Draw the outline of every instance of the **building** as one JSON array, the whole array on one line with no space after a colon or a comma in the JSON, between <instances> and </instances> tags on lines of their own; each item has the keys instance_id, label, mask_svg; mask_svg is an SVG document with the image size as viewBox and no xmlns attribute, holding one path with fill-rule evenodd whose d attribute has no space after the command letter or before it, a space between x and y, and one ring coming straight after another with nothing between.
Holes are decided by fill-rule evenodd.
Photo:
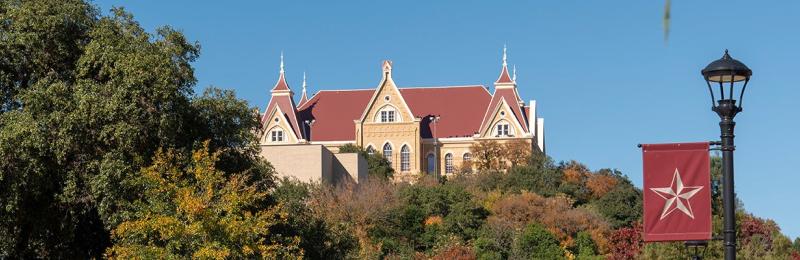
<instances>
[{"instance_id":1,"label":"building","mask_svg":"<svg viewBox=\"0 0 800 260\"><path fill-rule=\"evenodd\" d=\"M319 162L331 159L313 149L314 158L291 156L286 154L296 154L298 147L321 147L334 155L342 145L353 144L363 147L370 153L379 152L391 162L396 172L395 177L401 180L409 180L423 173L450 174L465 161L471 160L470 146L480 140L496 140L501 143L513 140L523 140L530 143L532 149L545 152L543 119L536 116L536 103L533 99L527 104L521 99L517 90L516 73L509 75L504 48L502 68L492 91L482 85L422 87L400 87L395 83L392 72L392 62L387 60L382 63L382 79L375 88L348 90L321 90L309 99L306 93L305 75L299 102L294 101L294 93L285 79L282 56L280 73L277 82L271 91L271 98L265 112L260 115L262 127L259 133L263 156L272 162L280 174L326 179L324 170L317 171ZM361 173L348 173L349 176L365 176ZM311 164L315 170L306 171Z\"/></svg>"}]
</instances>

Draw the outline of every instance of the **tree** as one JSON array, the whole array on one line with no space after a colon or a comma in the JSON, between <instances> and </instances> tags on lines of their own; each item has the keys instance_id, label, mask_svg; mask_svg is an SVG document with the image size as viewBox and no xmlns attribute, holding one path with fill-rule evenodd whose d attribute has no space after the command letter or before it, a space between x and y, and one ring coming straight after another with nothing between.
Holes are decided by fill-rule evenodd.
<instances>
[{"instance_id":1,"label":"tree","mask_svg":"<svg viewBox=\"0 0 800 260\"><path fill-rule=\"evenodd\" d=\"M605 245L605 238L610 232L608 225L604 219L596 213L584 208L573 208L571 200L565 196L545 197L532 193L524 192L520 194L511 194L495 202L491 210L492 214L487 219L488 225L497 229L522 230L529 222L534 222L548 229L560 243L572 247L571 236L581 231L588 231L598 243Z\"/></svg>"},{"instance_id":2,"label":"tree","mask_svg":"<svg viewBox=\"0 0 800 260\"><path fill-rule=\"evenodd\" d=\"M632 185L627 178L620 178L618 184L612 189L606 193L600 198L590 204L597 206L598 211L605 216L614 228L629 225L633 222L639 220L642 214L642 195L640 190Z\"/></svg>"},{"instance_id":3,"label":"tree","mask_svg":"<svg viewBox=\"0 0 800 260\"><path fill-rule=\"evenodd\" d=\"M503 157L504 161L510 163L512 167L519 165L524 165L528 163L531 157L532 149L532 143L528 141L524 140L514 140L506 142L503 146Z\"/></svg>"},{"instance_id":4,"label":"tree","mask_svg":"<svg viewBox=\"0 0 800 260\"><path fill-rule=\"evenodd\" d=\"M231 92L211 89L199 98L192 93L196 82L191 64L198 56L199 45L190 42L178 31L164 26L151 35L143 30L130 14L121 9L114 9L109 16L101 16L91 4L78 0L46 1L0 1L0 79L0 234L0 258L99 258L111 243L108 231L129 218L121 212L138 196L138 190L128 184L142 173L140 169L149 165L156 151L162 146L184 151L200 147L202 140L210 140L209 149L221 152L218 168L228 174L247 170L253 177L266 176L267 168L257 160L257 146L251 131L257 123L246 103L235 98Z\"/></svg>"},{"instance_id":5,"label":"tree","mask_svg":"<svg viewBox=\"0 0 800 260\"><path fill-rule=\"evenodd\" d=\"M502 145L493 140L480 140L480 141L473 143L470 148L471 153L473 157L474 164L478 170L499 170L505 168L501 160L503 157L504 153Z\"/></svg>"},{"instance_id":6,"label":"tree","mask_svg":"<svg viewBox=\"0 0 800 260\"><path fill-rule=\"evenodd\" d=\"M318 183L306 183L287 177L280 181L278 186L272 194L275 200L280 204L285 206L287 217L287 225L276 225L276 231L284 236L296 236L300 238L300 246L304 253L303 257L307 259L347 259L358 250L358 242L352 233L350 229L340 223L334 224L329 224L310 207L307 203L315 191L324 188Z\"/></svg>"},{"instance_id":7,"label":"tree","mask_svg":"<svg viewBox=\"0 0 800 260\"><path fill-rule=\"evenodd\" d=\"M794 241L792 246L794 250L794 251L799 252L800 252L800 237L796 237Z\"/></svg>"},{"instance_id":8,"label":"tree","mask_svg":"<svg viewBox=\"0 0 800 260\"><path fill-rule=\"evenodd\" d=\"M527 225L515 244L515 252L516 256L528 259L565 259L564 252L559 245L558 240L541 225L533 223L528 225Z\"/></svg>"},{"instance_id":9,"label":"tree","mask_svg":"<svg viewBox=\"0 0 800 260\"><path fill-rule=\"evenodd\" d=\"M610 256L608 259L634 259L640 252L643 246L643 240L642 235L643 229L640 223L636 222L631 226L618 229L613 232L609 238Z\"/></svg>"},{"instance_id":10,"label":"tree","mask_svg":"<svg viewBox=\"0 0 800 260\"><path fill-rule=\"evenodd\" d=\"M107 256L114 258L212 258L216 259L231 258L298 258L303 256L303 251L298 247L299 237L282 237L273 232L274 226L286 223L287 213L279 206L269 205L269 197L264 184L253 180L247 172L228 175L216 168L220 153L209 153L209 142L205 142L203 148L196 150L189 159L172 149L157 152L152 165L143 169L141 175L132 180L133 185L140 188L141 196L122 212L132 218L119 224L112 232L114 246L107 250Z\"/></svg>"},{"instance_id":11,"label":"tree","mask_svg":"<svg viewBox=\"0 0 800 260\"><path fill-rule=\"evenodd\" d=\"M394 172L390 162L381 154L377 152L370 154L362 148L358 146L351 144L347 144L340 147L339 150L340 153L357 153L363 157L367 161L368 169L368 176L380 179L381 180L391 180L393 176Z\"/></svg>"},{"instance_id":12,"label":"tree","mask_svg":"<svg viewBox=\"0 0 800 260\"><path fill-rule=\"evenodd\" d=\"M577 256L578 259L586 259L597 256L598 251L596 245L592 239L590 233L585 231L581 231L577 233L575 240L573 253Z\"/></svg>"}]
</instances>

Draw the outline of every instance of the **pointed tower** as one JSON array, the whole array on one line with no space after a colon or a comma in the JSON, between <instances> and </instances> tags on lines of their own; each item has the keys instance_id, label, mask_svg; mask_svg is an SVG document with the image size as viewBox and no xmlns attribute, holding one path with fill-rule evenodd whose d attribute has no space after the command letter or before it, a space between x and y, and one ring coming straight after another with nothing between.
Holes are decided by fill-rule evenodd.
<instances>
[{"instance_id":1,"label":"pointed tower","mask_svg":"<svg viewBox=\"0 0 800 260\"><path fill-rule=\"evenodd\" d=\"M505 45L504 46L503 50L502 63L502 67L500 75L496 81L494 86L501 85L506 85L508 84L515 85L514 81L512 79L509 75L509 74L507 66L507 49Z\"/></svg>"},{"instance_id":2,"label":"pointed tower","mask_svg":"<svg viewBox=\"0 0 800 260\"><path fill-rule=\"evenodd\" d=\"M271 98L266 110L261 119L262 128L265 135L262 139L262 143L267 144L277 144L298 143L304 141L303 134L298 124L297 109L293 97L293 92L286 81L284 66L283 55L281 52L280 70L278 80L271 91Z\"/></svg>"},{"instance_id":3,"label":"pointed tower","mask_svg":"<svg viewBox=\"0 0 800 260\"><path fill-rule=\"evenodd\" d=\"M487 108L481 124L481 131L478 135L484 137L511 137L530 136L531 133L529 129L528 118L524 104L517 91L516 78L516 68L514 71L514 77L509 74L507 59L507 49L504 45L502 57L502 66L500 74L494 84L495 88L492 96L492 100Z\"/></svg>"},{"instance_id":4,"label":"pointed tower","mask_svg":"<svg viewBox=\"0 0 800 260\"><path fill-rule=\"evenodd\" d=\"M301 98L298 104L298 107L302 107L308 100L306 88L307 87L306 80L306 74L304 71L303 76L302 87Z\"/></svg>"}]
</instances>

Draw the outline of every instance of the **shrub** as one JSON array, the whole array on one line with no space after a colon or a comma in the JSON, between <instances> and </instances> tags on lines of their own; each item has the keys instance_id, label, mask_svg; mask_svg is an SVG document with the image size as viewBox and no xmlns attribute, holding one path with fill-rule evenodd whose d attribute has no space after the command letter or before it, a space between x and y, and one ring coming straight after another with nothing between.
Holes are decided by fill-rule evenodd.
<instances>
[{"instance_id":1,"label":"shrub","mask_svg":"<svg viewBox=\"0 0 800 260\"><path fill-rule=\"evenodd\" d=\"M517 239L514 250L515 256L526 259L565 259L564 252L559 245L558 241L553 234L547 231L542 225L533 223L528 225Z\"/></svg>"}]
</instances>

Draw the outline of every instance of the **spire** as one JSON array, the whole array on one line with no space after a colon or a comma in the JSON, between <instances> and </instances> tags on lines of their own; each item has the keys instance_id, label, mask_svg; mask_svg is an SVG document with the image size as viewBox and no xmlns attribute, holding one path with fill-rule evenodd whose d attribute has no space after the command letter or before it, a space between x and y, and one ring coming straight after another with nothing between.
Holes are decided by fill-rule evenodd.
<instances>
[{"instance_id":1,"label":"spire","mask_svg":"<svg viewBox=\"0 0 800 260\"><path fill-rule=\"evenodd\" d=\"M306 73L304 70L303 75L302 88L302 92L305 93L306 91L306 85L307 87L306 80Z\"/></svg>"},{"instance_id":2,"label":"spire","mask_svg":"<svg viewBox=\"0 0 800 260\"><path fill-rule=\"evenodd\" d=\"M514 82L516 82L517 77L516 70L516 66L514 65L513 64L512 80Z\"/></svg>"},{"instance_id":3,"label":"spire","mask_svg":"<svg viewBox=\"0 0 800 260\"><path fill-rule=\"evenodd\" d=\"M504 43L503 52L503 66L506 67L507 65L507 48L505 44Z\"/></svg>"},{"instance_id":4,"label":"spire","mask_svg":"<svg viewBox=\"0 0 800 260\"><path fill-rule=\"evenodd\" d=\"M284 74L285 70L284 72L284 60L283 51L281 51L280 58L280 73L283 74Z\"/></svg>"},{"instance_id":5,"label":"spire","mask_svg":"<svg viewBox=\"0 0 800 260\"><path fill-rule=\"evenodd\" d=\"M272 90L272 92L281 91L291 91L285 79L284 61L283 56L283 52L281 52L280 59L280 70L278 82L275 85Z\"/></svg>"},{"instance_id":6,"label":"spire","mask_svg":"<svg viewBox=\"0 0 800 260\"><path fill-rule=\"evenodd\" d=\"M298 104L298 106L301 106L308 101L306 89L307 84L306 83L306 74L304 71L303 76L302 87L302 91L301 98Z\"/></svg>"},{"instance_id":7,"label":"spire","mask_svg":"<svg viewBox=\"0 0 800 260\"><path fill-rule=\"evenodd\" d=\"M509 75L507 65L507 49L505 45L504 45L503 49L502 66L501 74L495 83L497 84L500 83L514 83Z\"/></svg>"}]
</instances>

